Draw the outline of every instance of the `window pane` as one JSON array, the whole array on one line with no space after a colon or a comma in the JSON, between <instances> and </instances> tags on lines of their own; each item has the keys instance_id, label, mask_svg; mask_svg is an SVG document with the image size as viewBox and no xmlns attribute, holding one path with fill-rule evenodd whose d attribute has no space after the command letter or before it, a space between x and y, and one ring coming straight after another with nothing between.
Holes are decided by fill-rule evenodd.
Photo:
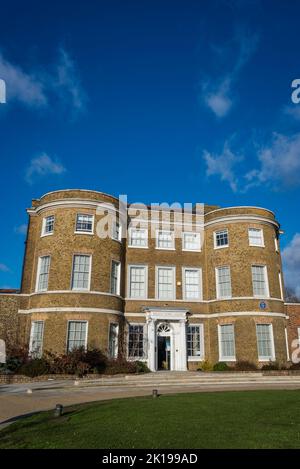
<instances>
[{"instance_id":1,"label":"window pane","mask_svg":"<svg viewBox=\"0 0 300 469\"><path fill-rule=\"evenodd\" d=\"M33 321L31 325L30 347L29 351L31 356L37 357L41 357L42 353L43 337L44 326L44 322L42 321Z\"/></svg>"},{"instance_id":2,"label":"window pane","mask_svg":"<svg viewBox=\"0 0 300 469\"><path fill-rule=\"evenodd\" d=\"M231 323L230 325L220 325L220 341L221 359L231 359L235 358L235 350L234 331L234 327Z\"/></svg>"},{"instance_id":3,"label":"window pane","mask_svg":"<svg viewBox=\"0 0 300 469\"><path fill-rule=\"evenodd\" d=\"M266 281L265 266L252 266L252 276L253 288L253 292L255 296L267 296L267 288Z\"/></svg>"},{"instance_id":4,"label":"window pane","mask_svg":"<svg viewBox=\"0 0 300 469\"><path fill-rule=\"evenodd\" d=\"M223 230L215 232L215 238L216 246L218 247L223 246L227 246L228 244L228 230Z\"/></svg>"},{"instance_id":5,"label":"window pane","mask_svg":"<svg viewBox=\"0 0 300 469\"><path fill-rule=\"evenodd\" d=\"M120 292L120 263L117 261L112 261L111 280L111 293L115 294L119 294Z\"/></svg>"},{"instance_id":6,"label":"window pane","mask_svg":"<svg viewBox=\"0 0 300 469\"><path fill-rule=\"evenodd\" d=\"M85 321L70 321L68 324L68 337L67 350L70 351L76 348L82 347L86 347L86 342L87 322Z\"/></svg>"},{"instance_id":7,"label":"window pane","mask_svg":"<svg viewBox=\"0 0 300 469\"><path fill-rule=\"evenodd\" d=\"M200 327L202 327L198 325L194 326L191 325L187 327L187 352L188 356L193 357L197 357L201 356L202 352Z\"/></svg>"},{"instance_id":8,"label":"window pane","mask_svg":"<svg viewBox=\"0 0 300 469\"><path fill-rule=\"evenodd\" d=\"M144 326L142 325L130 325L129 328L128 349L128 356L134 358L132 357L143 358L144 356Z\"/></svg>"},{"instance_id":9,"label":"window pane","mask_svg":"<svg viewBox=\"0 0 300 469\"><path fill-rule=\"evenodd\" d=\"M147 234L147 230L145 229L131 229L130 232L130 245L133 246L143 247L147 247L148 243Z\"/></svg>"},{"instance_id":10,"label":"window pane","mask_svg":"<svg viewBox=\"0 0 300 469\"><path fill-rule=\"evenodd\" d=\"M157 238L157 246L158 248L169 249L173 248L173 232L169 231L158 231Z\"/></svg>"},{"instance_id":11,"label":"window pane","mask_svg":"<svg viewBox=\"0 0 300 469\"><path fill-rule=\"evenodd\" d=\"M186 269L184 270L185 280L185 290L184 294L186 299L199 299L200 295L200 273L199 269Z\"/></svg>"},{"instance_id":12,"label":"window pane","mask_svg":"<svg viewBox=\"0 0 300 469\"><path fill-rule=\"evenodd\" d=\"M50 265L50 256L44 256L39 259L39 270L38 274L39 276L38 281L38 285L37 290L40 291L46 291L48 288L49 273Z\"/></svg>"},{"instance_id":13,"label":"window pane","mask_svg":"<svg viewBox=\"0 0 300 469\"><path fill-rule=\"evenodd\" d=\"M111 322L109 332L109 354L111 358L117 358L118 352L118 332L119 328L118 324L112 324Z\"/></svg>"},{"instance_id":14,"label":"window pane","mask_svg":"<svg viewBox=\"0 0 300 469\"><path fill-rule=\"evenodd\" d=\"M78 214L77 217L76 227L76 231L92 232L93 226L93 216L91 215L86 215Z\"/></svg>"},{"instance_id":15,"label":"window pane","mask_svg":"<svg viewBox=\"0 0 300 469\"><path fill-rule=\"evenodd\" d=\"M121 238L121 228L119 222L115 222L114 220L112 227L112 235L113 239L118 240L122 239Z\"/></svg>"},{"instance_id":16,"label":"window pane","mask_svg":"<svg viewBox=\"0 0 300 469\"><path fill-rule=\"evenodd\" d=\"M73 264L72 287L74 289L89 289L90 265L90 256L84 255L75 255L74 258Z\"/></svg>"},{"instance_id":17,"label":"window pane","mask_svg":"<svg viewBox=\"0 0 300 469\"><path fill-rule=\"evenodd\" d=\"M190 250L200 250L200 233L194 233L190 232L192 233L183 233L183 249Z\"/></svg>"},{"instance_id":18,"label":"window pane","mask_svg":"<svg viewBox=\"0 0 300 469\"><path fill-rule=\"evenodd\" d=\"M271 325L269 324L257 324L256 327L257 332L258 352L259 358L269 360L273 358L272 355L272 346Z\"/></svg>"},{"instance_id":19,"label":"window pane","mask_svg":"<svg viewBox=\"0 0 300 469\"><path fill-rule=\"evenodd\" d=\"M44 234L48 234L53 232L54 230L54 216L49 216L45 218L44 223Z\"/></svg>"},{"instance_id":20,"label":"window pane","mask_svg":"<svg viewBox=\"0 0 300 469\"><path fill-rule=\"evenodd\" d=\"M134 266L130 267L130 297L135 298L145 298L146 296L146 268L143 266Z\"/></svg>"},{"instance_id":21,"label":"window pane","mask_svg":"<svg viewBox=\"0 0 300 469\"><path fill-rule=\"evenodd\" d=\"M230 268L228 267L220 267L216 269L218 270L217 271L218 297L221 298L231 297L232 293L231 288L231 283Z\"/></svg>"},{"instance_id":22,"label":"window pane","mask_svg":"<svg viewBox=\"0 0 300 469\"><path fill-rule=\"evenodd\" d=\"M158 268L157 272L158 274L158 298L161 299L174 299L174 270L171 268Z\"/></svg>"},{"instance_id":23,"label":"window pane","mask_svg":"<svg viewBox=\"0 0 300 469\"><path fill-rule=\"evenodd\" d=\"M259 246L263 246L263 233L261 229L257 229L251 228L249 230L249 244L252 245Z\"/></svg>"}]
</instances>

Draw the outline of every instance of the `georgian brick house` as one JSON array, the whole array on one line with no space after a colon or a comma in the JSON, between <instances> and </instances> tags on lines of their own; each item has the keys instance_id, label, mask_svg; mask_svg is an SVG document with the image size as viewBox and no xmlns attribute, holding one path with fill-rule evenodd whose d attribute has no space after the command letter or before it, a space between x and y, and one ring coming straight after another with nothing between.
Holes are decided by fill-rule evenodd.
<instances>
[{"instance_id":1,"label":"georgian brick house","mask_svg":"<svg viewBox=\"0 0 300 469\"><path fill-rule=\"evenodd\" d=\"M247 360L261 364L273 360L285 363L291 358L291 341L297 337L300 324L300 305L285 303L279 239L280 235L279 224L270 210L254 207L238 207L222 208L204 205L202 216L198 220L193 209L184 225L172 211L167 229L161 218L149 217L150 208L140 208L133 224L131 215L126 208L127 221L122 218L118 198L99 192L86 190L63 190L49 193L32 201L32 207L27 210L29 219L20 291L0 291L0 337L9 342L28 345L31 353L41 354L44 349L62 353L78 346L97 347L116 357L121 353L132 359L145 360L152 371L160 369L183 370L197 368L202 360L234 362L238 360ZM99 237L98 228L105 217L109 217L109 236Z\"/></svg>"}]
</instances>

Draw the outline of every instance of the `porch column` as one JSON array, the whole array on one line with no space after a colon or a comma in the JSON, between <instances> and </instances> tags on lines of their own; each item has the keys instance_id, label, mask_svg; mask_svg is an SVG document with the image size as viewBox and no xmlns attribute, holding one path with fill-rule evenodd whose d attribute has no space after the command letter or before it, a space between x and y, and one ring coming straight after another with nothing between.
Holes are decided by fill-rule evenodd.
<instances>
[{"instance_id":1,"label":"porch column","mask_svg":"<svg viewBox=\"0 0 300 469\"><path fill-rule=\"evenodd\" d=\"M187 369L187 357L186 336L186 319L181 319L179 322L179 347L180 353L179 360L178 365L179 363L179 370L184 371L188 370Z\"/></svg>"},{"instance_id":2,"label":"porch column","mask_svg":"<svg viewBox=\"0 0 300 469\"><path fill-rule=\"evenodd\" d=\"M152 317L147 318L148 346L148 366L151 371L156 371L156 358L155 347L156 343L155 336L155 321Z\"/></svg>"}]
</instances>

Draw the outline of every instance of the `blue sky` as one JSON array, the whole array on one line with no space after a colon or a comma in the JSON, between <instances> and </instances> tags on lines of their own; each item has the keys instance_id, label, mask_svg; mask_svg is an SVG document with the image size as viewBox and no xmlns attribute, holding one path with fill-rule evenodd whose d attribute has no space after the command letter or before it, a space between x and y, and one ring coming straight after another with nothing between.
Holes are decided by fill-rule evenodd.
<instances>
[{"instance_id":1,"label":"blue sky","mask_svg":"<svg viewBox=\"0 0 300 469\"><path fill-rule=\"evenodd\" d=\"M282 238L287 282L297 289L300 272L300 106L291 102L291 81L300 77L299 33L300 1L217 0L213 1L146 1L80 1L24 2L12 1L1 6L0 51L0 77L7 82L7 104L0 104L0 136L2 219L0 262L0 288L19 286L24 245L24 231L27 220L25 208L45 192L62 188L90 188L114 194L127 194L130 202L204 202L209 204L265 206L275 211L285 233Z\"/></svg>"}]
</instances>

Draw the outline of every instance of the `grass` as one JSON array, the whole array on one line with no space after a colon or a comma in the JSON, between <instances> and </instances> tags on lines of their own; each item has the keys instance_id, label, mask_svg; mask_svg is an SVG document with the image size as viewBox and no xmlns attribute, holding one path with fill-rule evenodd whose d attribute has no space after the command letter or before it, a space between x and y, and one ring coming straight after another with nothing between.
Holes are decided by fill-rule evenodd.
<instances>
[{"instance_id":1,"label":"grass","mask_svg":"<svg viewBox=\"0 0 300 469\"><path fill-rule=\"evenodd\" d=\"M53 412L45 412L17 421L0 432L0 448L148 448L268 448L300 448L300 391L275 391L259 391L199 393L160 396L157 400L149 397L121 399L77 406L67 409L63 417L54 419Z\"/></svg>"}]
</instances>

